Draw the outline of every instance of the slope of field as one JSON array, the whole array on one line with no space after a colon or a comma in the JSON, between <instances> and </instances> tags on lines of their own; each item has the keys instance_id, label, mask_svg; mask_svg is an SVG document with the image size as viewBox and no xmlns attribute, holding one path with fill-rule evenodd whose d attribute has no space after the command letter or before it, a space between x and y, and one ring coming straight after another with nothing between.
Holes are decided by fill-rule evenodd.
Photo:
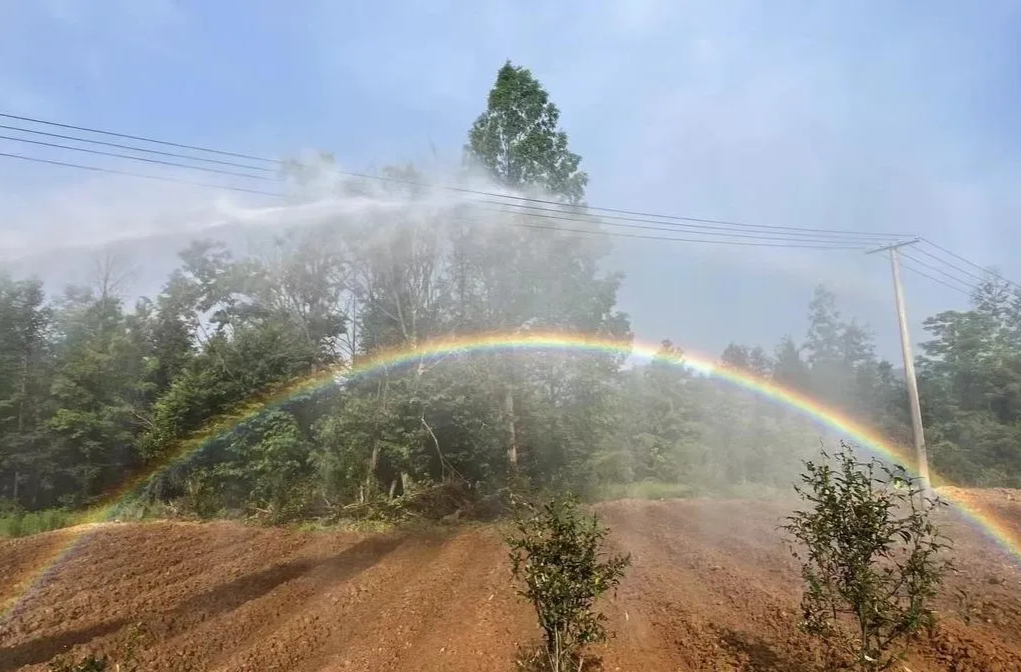
<instances>
[{"instance_id":1,"label":"slope of field","mask_svg":"<svg viewBox=\"0 0 1021 672\"><path fill-rule=\"evenodd\" d=\"M64 651L111 653L121 651L136 623L150 634L139 650L144 670L446 670L512 670L516 648L537 637L529 608L515 598L499 530L491 526L462 527L432 534L370 536L333 532L305 533L227 524L110 524L86 530L67 530L0 543L0 604L7 604L32 576L63 550L62 558L0 621L0 671L46 668L46 662ZM632 552L634 566L615 598L602 604L618 636L597 650L605 670L811 670L813 646L797 631L798 573L774 530L786 512L780 505L758 502L693 500L662 502L621 501L598 507L614 532L614 543ZM962 523L951 522L961 572L951 580L938 632L914 646L909 670L1021 670L1021 571L1010 558ZM996 504L1005 519L1021 527L1021 494L999 491L972 493ZM961 587L968 592L963 602L953 597Z\"/></svg>"}]
</instances>

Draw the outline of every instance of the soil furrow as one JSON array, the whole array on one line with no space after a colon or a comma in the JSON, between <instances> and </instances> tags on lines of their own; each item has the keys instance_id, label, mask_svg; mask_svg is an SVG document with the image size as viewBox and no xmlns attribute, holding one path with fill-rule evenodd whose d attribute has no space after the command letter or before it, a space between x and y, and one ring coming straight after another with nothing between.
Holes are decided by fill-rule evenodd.
<instances>
[{"instance_id":1,"label":"soil furrow","mask_svg":"<svg viewBox=\"0 0 1021 672\"><path fill-rule=\"evenodd\" d=\"M310 533L223 523L203 524L166 523L110 524L88 530L73 551L15 605L0 628L0 671L45 670L50 659L61 653L121 653L134 624L141 624L151 637L139 650L146 671L253 671L512 670L519 647L539 641L532 610L515 595L499 526L456 527L428 534L359 535L339 532ZM800 586L797 568L776 530L787 510L779 503L691 500L663 502L621 501L595 507L612 530L611 545L632 552L633 564L617 594L601 602L614 639L592 649L606 672L626 670L718 670L807 671L818 649L796 629ZM1021 570L1014 559L953 515L946 520L960 573L950 578L938 605L942 618L936 633L913 644L908 665L913 672L1021 670ZM81 529L0 542L0 595L10 598L53 559ZM970 491L968 496L995 502L1002 523L1021 529L1021 497L1009 491Z\"/></svg>"}]
</instances>

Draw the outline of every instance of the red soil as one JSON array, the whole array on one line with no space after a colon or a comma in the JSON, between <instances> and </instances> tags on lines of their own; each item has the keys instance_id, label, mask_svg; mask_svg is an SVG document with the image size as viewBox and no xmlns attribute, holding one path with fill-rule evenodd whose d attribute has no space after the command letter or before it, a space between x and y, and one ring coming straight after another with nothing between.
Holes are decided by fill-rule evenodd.
<instances>
[{"instance_id":1,"label":"red soil","mask_svg":"<svg viewBox=\"0 0 1021 672\"><path fill-rule=\"evenodd\" d=\"M499 530L489 525L416 535L365 535L332 532L310 533L229 524L152 523L107 525L87 530L67 530L0 543L0 605L8 604L28 579L78 533L81 541L0 620L0 671L43 669L56 654L120 653L136 623L149 633L138 654L144 670L445 670L513 670L516 649L537 637L530 609L515 598ZM798 571L774 530L787 511L781 505L758 502L693 500L664 502L623 501L599 506L600 514L614 531L614 543L631 551L634 564L616 596L602 603L617 637L592 651L603 658L603 670L815 670L813 644L797 631ZM914 672L929 670L980 671L1021 670L1021 567L966 525L951 522L960 572L950 580L937 633L914 645L906 667ZM971 495L996 505L1002 517L1021 530L1021 493L972 491ZM951 596L961 587L969 594L963 606Z\"/></svg>"}]
</instances>

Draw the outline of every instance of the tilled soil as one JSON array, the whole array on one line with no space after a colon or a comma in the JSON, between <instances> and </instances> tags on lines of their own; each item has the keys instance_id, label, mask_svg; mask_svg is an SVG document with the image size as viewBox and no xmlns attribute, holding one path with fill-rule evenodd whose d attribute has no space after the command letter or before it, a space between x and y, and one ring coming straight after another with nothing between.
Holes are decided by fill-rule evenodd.
<instances>
[{"instance_id":1,"label":"tilled soil","mask_svg":"<svg viewBox=\"0 0 1021 672\"><path fill-rule=\"evenodd\" d=\"M110 524L0 542L0 605L8 605L0 623L0 672L43 669L58 654L122 654L135 626L147 633L137 651L142 670L300 670L442 670L446 671L513 670L518 648L534 643L538 636L529 607L515 597L500 531L496 526L463 526L433 533L373 535L333 532L301 532L224 523ZM781 504L741 501L689 500L664 502L622 501L597 507L613 531L613 544L631 552L633 565L616 595L602 603L615 638L593 650L605 670L733 670L792 671L820 669L817 647L797 630L799 587L797 569L776 530L787 510ZM939 606L941 621L936 632L913 645L907 670L1021 671L1021 569L1013 559L966 524L950 520L960 572L951 578ZM971 490L969 496L995 505L1001 518L1021 530L1021 492Z\"/></svg>"}]
</instances>

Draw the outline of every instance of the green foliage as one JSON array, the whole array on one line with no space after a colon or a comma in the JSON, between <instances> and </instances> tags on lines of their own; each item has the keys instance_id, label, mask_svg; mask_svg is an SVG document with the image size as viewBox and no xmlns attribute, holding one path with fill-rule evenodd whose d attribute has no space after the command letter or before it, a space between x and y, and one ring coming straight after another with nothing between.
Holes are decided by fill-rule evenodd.
<instances>
[{"instance_id":1,"label":"green foliage","mask_svg":"<svg viewBox=\"0 0 1021 672\"><path fill-rule=\"evenodd\" d=\"M806 461L800 484L794 488L809 508L794 512L784 529L799 546L793 553L801 562L806 589L802 599L803 627L810 634L822 638L843 656L842 660L862 670L886 670L896 662L906 639L935 623L931 604L950 565L941 555L950 545L931 518L943 502L929 497L901 467L890 468L874 459L864 463L855 457L850 446L843 445L831 459L824 451L824 462Z\"/></svg>"},{"instance_id":2,"label":"green foliage","mask_svg":"<svg viewBox=\"0 0 1021 672\"><path fill-rule=\"evenodd\" d=\"M27 512L18 507L4 511L0 510L0 537L8 537L13 538L32 535L64 528L74 524L77 518L72 513L59 509L51 509L34 512Z\"/></svg>"},{"instance_id":3,"label":"green foliage","mask_svg":"<svg viewBox=\"0 0 1021 672\"><path fill-rule=\"evenodd\" d=\"M550 670L558 672L581 666L580 651L587 644L605 640L604 615L593 611L594 601L605 592L617 586L630 562L630 555L604 558L601 552L602 543L607 533L600 525L597 516L586 517L580 513L575 498L553 499L531 516L518 522L516 535L508 540L513 573L525 586L518 593L533 605L545 637L544 654Z\"/></svg>"},{"instance_id":4,"label":"green foliage","mask_svg":"<svg viewBox=\"0 0 1021 672\"><path fill-rule=\"evenodd\" d=\"M487 109L475 122L469 133L469 139L465 152L468 159L481 165L502 183L513 188L540 186L551 193L564 196L570 203L580 203L589 177L579 169L580 157L568 150L567 134L558 128L560 112L547 93L528 69L513 66L508 60L499 70L496 81L489 94Z\"/></svg>"},{"instance_id":5,"label":"green foliage","mask_svg":"<svg viewBox=\"0 0 1021 672\"><path fill-rule=\"evenodd\" d=\"M287 517L288 506L301 503L296 490L310 474L308 462L309 450L308 441L293 415L281 410L273 410L259 416L234 431L225 440L224 452L208 471L206 484L222 493L229 492L237 493L238 501L226 504L245 505L264 510L276 521Z\"/></svg>"},{"instance_id":6,"label":"green foliage","mask_svg":"<svg viewBox=\"0 0 1021 672\"><path fill-rule=\"evenodd\" d=\"M335 161L325 153L314 165L288 164L285 172L292 186L388 200L394 206L351 213L261 239L244 254L225 242L193 240L156 296L127 305L118 292L123 274L108 254L92 282L47 295L40 281L0 275L0 497L27 511L88 508L137 472L157 472L123 510L207 517L224 515L281 521L379 510L387 518L423 492L458 482L483 497L526 482L545 492L568 489L591 497L761 493L786 486L802 459L818 446L819 428L787 409L684 367L684 352L666 340L652 363L629 367L624 354L579 350L539 351L528 348L418 358L329 385L330 375L394 350L412 354L431 340L566 331L628 342L631 324L617 303L623 276L606 270L609 239L581 234L553 219L539 229L527 214L463 203L440 212L414 165L382 168L386 180L331 180ZM1021 298L994 278L973 297L973 310L934 315L918 366L926 431L935 470L961 484L1021 486ZM841 315L835 296L820 286L810 300L805 338L785 337L775 349L735 343L724 349L718 366L743 376L788 386L860 420L892 440L910 440L905 388L891 364L877 357L869 328ZM508 63L499 69L484 110L468 133L464 160L501 185L556 202L567 218L597 231L601 222L583 205L587 180L549 94L528 70ZM6 524L20 533L48 527L26 515Z\"/></svg>"},{"instance_id":7,"label":"green foliage","mask_svg":"<svg viewBox=\"0 0 1021 672\"><path fill-rule=\"evenodd\" d=\"M85 293L68 294L65 309L75 314L78 319L65 325L57 350L58 364L51 391L56 407L48 423L54 440L73 461L72 473L79 487L74 499L76 504L87 504L119 477L111 467L116 455L129 452L137 430L135 412L140 401L137 388L142 370L142 353L131 324L117 299Z\"/></svg>"},{"instance_id":8,"label":"green foliage","mask_svg":"<svg viewBox=\"0 0 1021 672\"><path fill-rule=\"evenodd\" d=\"M47 305L42 283L35 279L16 281L0 271L0 497L34 508L53 504L46 497L46 492L59 477L55 468L58 452L50 439L47 421L52 409L49 392L53 372L54 314L52 306Z\"/></svg>"},{"instance_id":9,"label":"green foliage","mask_svg":"<svg viewBox=\"0 0 1021 672\"><path fill-rule=\"evenodd\" d=\"M930 452L936 469L967 483L983 486L1021 487L1021 378L1021 292L995 276L979 285L972 299L973 309L969 311L947 311L926 319L925 327L934 337L923 345L918 370L920 392L923 396L923 418L930 441Z\"/></svg>"}]
</instances>

